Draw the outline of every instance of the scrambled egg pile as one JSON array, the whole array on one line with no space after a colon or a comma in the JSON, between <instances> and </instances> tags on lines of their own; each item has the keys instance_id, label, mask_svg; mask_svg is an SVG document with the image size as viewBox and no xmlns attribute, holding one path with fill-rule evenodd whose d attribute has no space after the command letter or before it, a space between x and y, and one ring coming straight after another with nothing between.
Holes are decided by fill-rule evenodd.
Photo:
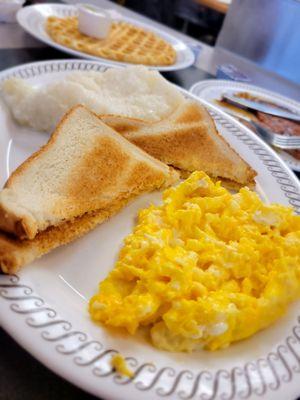
<instances>
[{"instance_id":1,"label":"scrambled egg pile","mask_svg":"<svg viewBox=\"0 0 300 400\"><path fill-rule=\"evenodd\" d=\"M265 205L255 193L244 187L236 195L229 192L218 183L214 184L204 172L195 172L185 182L164 192L162 206L151 205L148 209L140 211L138 223L133 232L126 239L115 267L100 285L99 292L90 300L90 312L93 319L113 327L124 328L133 335L140 326L148 327L153 344L159 348L171 351L191 351L202 348L210 350L225 348L231 343L248 337L271 324L283 314L288 304L300 296L300 216L294 215L292 209L279 205Z\"/></svg>"}]
</instances>

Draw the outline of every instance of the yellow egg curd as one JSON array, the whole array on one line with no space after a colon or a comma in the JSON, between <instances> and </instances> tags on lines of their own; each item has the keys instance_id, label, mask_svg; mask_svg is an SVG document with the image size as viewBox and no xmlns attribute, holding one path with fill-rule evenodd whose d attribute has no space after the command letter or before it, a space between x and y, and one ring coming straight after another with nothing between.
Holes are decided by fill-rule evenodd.
<instances>
[{"instance_id":1,"label":"yellow egg curd","mask_svg":"<svg viewBox=\"0 0 300 400\"><path fill-rule=\"evenodd\" d=\"M128 377L131 378L135 375L134 374L128 367L126 361L121 354L117 354L112 357L111 362L112 367L116 370L116 372L120 374Z\"/></svg>"},{"instance_id":2,"label":"yellow egg curd","mask_svg":"<svg viewBox=\"0 0 300 400\"><path fill-rule=\"evenodd\" d=\"M125 329L133 335L140 326L145 326L149 331L152 343L159 348L171 351L191 351L202 348L209 350L214 350L227 347L230 343L244 339L265 328L282 316L290 302L300 297L300 216L293 215L293 209L277 204L267 205L262 202L257 194L244 187L235 195L223 188L219 182L213 183L204 172L195 172L186 181L164 192L162 205L150 207L139 212L138 223L131 235L127 236L115 267L104 281L100 283L99 291L90 301L90 312L92 319L112 327Z\"/></svg>"}]
</instances>

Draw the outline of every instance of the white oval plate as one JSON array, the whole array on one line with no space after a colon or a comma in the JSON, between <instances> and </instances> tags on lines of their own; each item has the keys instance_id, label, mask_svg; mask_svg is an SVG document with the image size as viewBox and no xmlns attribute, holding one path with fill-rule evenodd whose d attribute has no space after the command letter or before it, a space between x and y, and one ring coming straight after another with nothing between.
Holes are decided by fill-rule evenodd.
<instances>
[{"instance_id":1,"label":"white oval plate","mask_svg":"<svg viewBox=\"0 0 300 400\"><path fill-rule=\"evenodd\" d=\"M67 246L60 248L21 270L18 276L0 276L0 318L3 328L27 350L45 365L74 384L103 399L135 400L186 399L252 399L257 398L294 400L300 393L299 373L300 369L300 327L299 302L290 306L288 312L280 321L249 339L236 344L225 350L213 352L200 351L192 354L172 353L157 350L143 339L113 334L90 320L87 310L88 300L96 292L98 282L103 279L112 268L124 237L131 231L138 209L162 198L160 192L142 196L133 202L117 215L82 238ZM206 104L216 122L221 133L240 154L258 171L257 190L266 201L274 201L287 205L292 205L300 212L300 190L298 181L290 170L274 152L252 132L218 109ZM12 170L48 139L48 135L22 128L15 124L3 103L0 103L0 186L4 183ZM90 70L102 71L107 68L96 62L75 60L62 60L23 65L0 73L0 81L12 76L22 77L38 85L62 79L71 70ZM110 368L109 359L114 352L121 352L127 359L130 366L136 373L134 379L120 377ZM188 98L193 96L183 91Z\"/></svg>"},{"instance_id":2,"label":"white oval plate","mask_svg":"<svg viewBox=\"0 0 300 400\"><path fill-rule=\"evenodd\" d=\"M190 89L191 93L212 104L215 104L215 100L220 98L224 92L233 93L242 92L246 91L254 96L262 97L268 101L276 102L280 106L286 106L296 113L300 114L300 104L296 101L265 89L256 86L238 82L223 80L204 80L193 85ZM300 172L300 160L298 160L283 150L276 149L276 151L292 170ZM226 108L216 105L218 108L222 108L226 112Z\"/></svg>"},{"instance_id":3,"label":"white oval plate","mask_svg":"<svg viewBox=\"0 0 300 400\"><path fill-rule=\"evenodd\" d=\"M40 40L48 45L77 57L88 59L101 61L102 64L120 66L132 65L125 62L119 62L95 56L93 56L83 52L74 50L53 41L47 33L44 27L46 19L50 16L67 17L77 15L77 7L70 5L54 4L48 3L46 4L35 5L22 8L17 14L17 20L23 29L39 40ZM158 35L171 44L176 51L177 58L175 64L168 66L152 66L149 68L162 71L171 71L183 69L188 67L194 63L195 56L191 49L182 41L174 36L165 32L164 30L154 27L146 23L129 18L122 15L113 10L106 10L111 12L113 19L126 21Z\"/></svg>"}]
</instances>

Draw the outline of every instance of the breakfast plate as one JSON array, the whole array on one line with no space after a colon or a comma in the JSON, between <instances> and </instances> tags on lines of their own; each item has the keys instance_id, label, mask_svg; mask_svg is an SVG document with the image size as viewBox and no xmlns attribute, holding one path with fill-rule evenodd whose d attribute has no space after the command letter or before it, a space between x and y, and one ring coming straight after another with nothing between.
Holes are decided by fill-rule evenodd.
<instances>
[{"instance_id":1,"label":"breakfast plate","mask_svg":"<svg viewBox=\"0 0 300 400\"><path fill-rule=\"evenodd\" d=\"M160 203L161 192L140 196L117 215L80 239L51 253L21 270L17 275L10 276L0 275L0 318L2 327L21 345L46 366L69 381L94 395L104 399L136 400L141 399L228 399L294 399L299 395L300 349L300 328L299 301L292 304L284 317L267 329L226 349L212 352L202 350L194 353L170 353L156 349L142 336L130 337L106 329L90 320L87 309L89 299L96 292L97 282L104 279L113 266L124 237L130 233L139 209L147 207L151 202ZM201 100L213 117L220 132L241 156L258 172L256 189L265 202L276 202L294 207L300 213L300 186L298 180L276 153L251 131L216 107ZM48 136L17 125L13 122L6 106L0 102L0 119L2 128L0 138L0 184L3 185L12 171L47 140ZM41 85L62 79L71 71L105 71L108 67L97 62L78 60L62 60L26 64L1 72L0 82L12 76L24 78L37 85ZM121 353L134 373L132 378L118 375L111 366L109 360L115 353ZM186 91L181 91L186 97L201 101Z\"/></svg>"},{"instance_id":2,"label":"breakfast plate","mask_svg":"<svg viewBox=\"0 0 300 400\"><path fill-rule=\"evenodd\" d=\"M205 80L207 81L202 81L195 84L191 87L190 92L204 100L205 100L212 104L216 104L216 100L220 100L223 93L231 93L246 92L253 96L256 96L277 104L282 107L287 107L296 114L300 114L300 104L296 101L265 89L245 83L222 80ZM288 153L279 149L275 150L291 169L300 172L300 161ZM219 107L226 111L226 108L218 104Z\"/></svg>"},{"instance_id":3,"label":"breakfast plate","mask_svg":"<svg viewBox=\"0 0 300 400\"><path fill-rule=\"evenodd\" d=\"M53 4L49 3L37 5L29 6L22 9L17 13L17 21L26 31L36 38L53 47L77 57L101 61L103 64L112 65L127 65L126 62L115 61L95 56L79 51L71 49L52 40L45 30L45 21L50 16L65 17L69 17L77 15L77 8L71 5ZM176 60L175 64L166 66L153 66L150 68L162 71L167 71L178 70L186 68L193 64L195 56L193 52L184 42L172 35L158 28L151 26L146 23L125 17L113 10L106 10L110 13L113 20L119 21L121 20L132 24L154 33L172 45L176 52Z\"/></svg>"}]
</instances>

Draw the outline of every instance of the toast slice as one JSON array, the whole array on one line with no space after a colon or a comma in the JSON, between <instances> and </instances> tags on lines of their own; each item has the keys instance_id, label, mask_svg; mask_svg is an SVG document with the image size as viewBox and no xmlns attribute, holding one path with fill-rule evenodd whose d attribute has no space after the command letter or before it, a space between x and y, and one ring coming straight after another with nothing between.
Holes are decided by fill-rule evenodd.
<instances>
[{"instance_id":1,"label":"toast slice","mask_svg":"<svg viewBox=\"0 0 300 400\"><path fill-rule=\"evenodd\" d=\"M66 221L71 221L75 218L84 214L106 208L113 204L142 193L167 186L178 178L178 174L166 165L152 157L128 141L105 124L94 114L84 107L79 105L70 110L63 118L50 138L48 143L18 167L8 180L4 188L0 193L0 229L15 234L21 239L32 239L40 232L51 226L56 226Z\"/></svg>"},{"instance_id":2,"label":"toast slice","mask_svg":"<svg viewBox=\"0 0 300 400\"><path fill-rule=\"evenodd\" d=\"M9 274L15 274L23 266L31 262L54 249L75 240L105 221L110 217L118 212L131 199L127 199L111 204L108 208L85 214L70 221L65 222L57 226L52 226L45 230L37 234L33 240L22 240L0 231L0 271Z\"/></svg>"},{"instance_id":3,"label":"toast slice","mask_svg":"<svg viewBox=\"0 0 300 400\"><path fill-rule=\"evenodd\" d=\"M180 105L173 113L166 118L158 122L152 123L136 119L110 115L99 116L101 120L121 134L127 139L157 159L180 170L182 177L196 170L202 170L213 178L220 178L226 182L238 187L244 185L253 186L256 173L230 146L218 132L211 116L203 106L196 102L188 100Z\"/></svg>"}]
</instances>

